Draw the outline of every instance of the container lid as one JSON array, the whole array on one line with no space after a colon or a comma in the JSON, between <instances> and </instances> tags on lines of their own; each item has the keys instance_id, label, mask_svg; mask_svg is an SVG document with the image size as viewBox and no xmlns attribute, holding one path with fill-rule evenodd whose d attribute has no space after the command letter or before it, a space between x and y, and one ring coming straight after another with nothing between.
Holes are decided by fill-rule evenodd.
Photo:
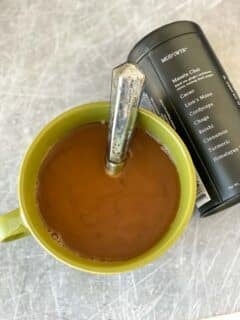
<instances>
[{"instance_id":1,"label":"container lid","mask_svg":"<svg viewBox=\"0 0 240 320\"><path fill-rule=\"evenodd\" d=\"M161 27L153 31L140 40L134 47L129 54L128 59L129 62L137 63L147 54L153 49L157 46L169 40L184 34L193 33L199 32L202 33L201 29L197 23L189 21L177 21L172 23L171 23Z\"/></svg>"}]
</instances>

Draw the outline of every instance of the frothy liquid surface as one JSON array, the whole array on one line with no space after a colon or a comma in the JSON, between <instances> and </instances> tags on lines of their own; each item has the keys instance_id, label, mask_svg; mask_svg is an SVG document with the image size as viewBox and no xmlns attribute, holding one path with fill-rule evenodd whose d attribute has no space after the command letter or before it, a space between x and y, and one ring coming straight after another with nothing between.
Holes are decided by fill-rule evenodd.
<instances>
[{"instance_id":1,"label":"frothy liquid surface","mask_svg":"<svg viewBox=\"0 0 240 320\"><path fill-rule=\"evenodd\" d=\"M117 261L126 260L141 254L151 247L165 234L175 217L178 208L180 193L179 179L175 166L167 155L155 141L141 129L136 129L130 150L130 154L125 167L119 177L109 177L105 172L105 155L107 143L107 126L98 123L83 126L75 130L54 146L47 155L40 168L37 191L37 199L41 214L52 236L60 245L64 245L81 256L102 260Z\"/></svg>"}]
</instances>

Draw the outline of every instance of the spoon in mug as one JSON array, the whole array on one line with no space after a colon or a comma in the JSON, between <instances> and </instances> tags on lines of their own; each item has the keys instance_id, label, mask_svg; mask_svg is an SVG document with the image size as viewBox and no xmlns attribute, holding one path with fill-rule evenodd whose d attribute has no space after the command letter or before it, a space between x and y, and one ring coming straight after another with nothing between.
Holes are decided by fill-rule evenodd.
<instances>
[{"instance_id":1,"label":"spoon in mug","mask_svg":"<svg viewBox=\"0 0 240 320\"><path fill-rule=\"evenodd\" d=\"M145 77L143 73L133 64L129 63L125 63L113 69L112 78L110 112L108 131L108 143L106 159L106 163L105 165L107 174L114 176L120 173L126 161L129 144L133 133L137 117L139 103L142 93Z\"/></svg>"}]
</instances>

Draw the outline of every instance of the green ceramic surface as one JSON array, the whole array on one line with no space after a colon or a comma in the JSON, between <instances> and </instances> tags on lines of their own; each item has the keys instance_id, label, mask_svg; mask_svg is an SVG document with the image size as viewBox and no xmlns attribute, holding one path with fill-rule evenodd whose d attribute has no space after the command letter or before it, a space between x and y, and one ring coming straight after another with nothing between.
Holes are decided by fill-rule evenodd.
<instances>
[{"instance_id":1,"label":"green ceramic surface","mask_svg":"<svg viewBox=\"0 0 240 320\"><path fill-rule=\"evenodd\" d=\"M126 261L109 263L89 260L78 256L66 248L57 245L55 241L51 238L44 225L39 213L35 196L37 176L42 160L52 146L74 128L89 123L108 120L109 110L109 103L105 102L97 102L77 107L65 112L49 123L39 134L35 139L27 151L20 170L18 185L18 190L19 208L9 213L0 216L0 241L7 241L16 239L26 235L30 234L39 242L41 246L57 259L74 268L90 272L99 273L112 273L128 271L144 265L161 256L177 239L182 233L190 219L194 208L196 193L196 183L195 170L193 166L191 158L184 144L177 134L168 124L152 113L146 110L140 108L139 111L137 125L141 127L159 142L167 148L171 158L174 162L179 173L181 189L180 203L177 214L168 231L160 241L149 250L137 257Z\"/></svg>"}]
</instances>

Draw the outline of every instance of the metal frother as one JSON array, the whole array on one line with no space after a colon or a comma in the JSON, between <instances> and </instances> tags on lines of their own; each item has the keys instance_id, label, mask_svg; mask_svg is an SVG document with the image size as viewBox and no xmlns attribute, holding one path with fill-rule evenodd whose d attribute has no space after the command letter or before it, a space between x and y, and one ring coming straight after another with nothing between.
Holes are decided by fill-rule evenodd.
<instances>
[{"instance_id":1,"label":"metal frother","mask_svg":"<svg viewBox=\"0 0 240 320\"><path fill-rule=\"evenodd\" d=\"M133 64L129 63L125 63L113 69L112 76L111 96L110 115L108 131L108 144L106 160L106 172L112 176L116 175L120 172L124 165L126 160L129 143L131 139L137 117L138 108L143 88L145 77L143 73Z\"/></svg>"}]
</instances>

